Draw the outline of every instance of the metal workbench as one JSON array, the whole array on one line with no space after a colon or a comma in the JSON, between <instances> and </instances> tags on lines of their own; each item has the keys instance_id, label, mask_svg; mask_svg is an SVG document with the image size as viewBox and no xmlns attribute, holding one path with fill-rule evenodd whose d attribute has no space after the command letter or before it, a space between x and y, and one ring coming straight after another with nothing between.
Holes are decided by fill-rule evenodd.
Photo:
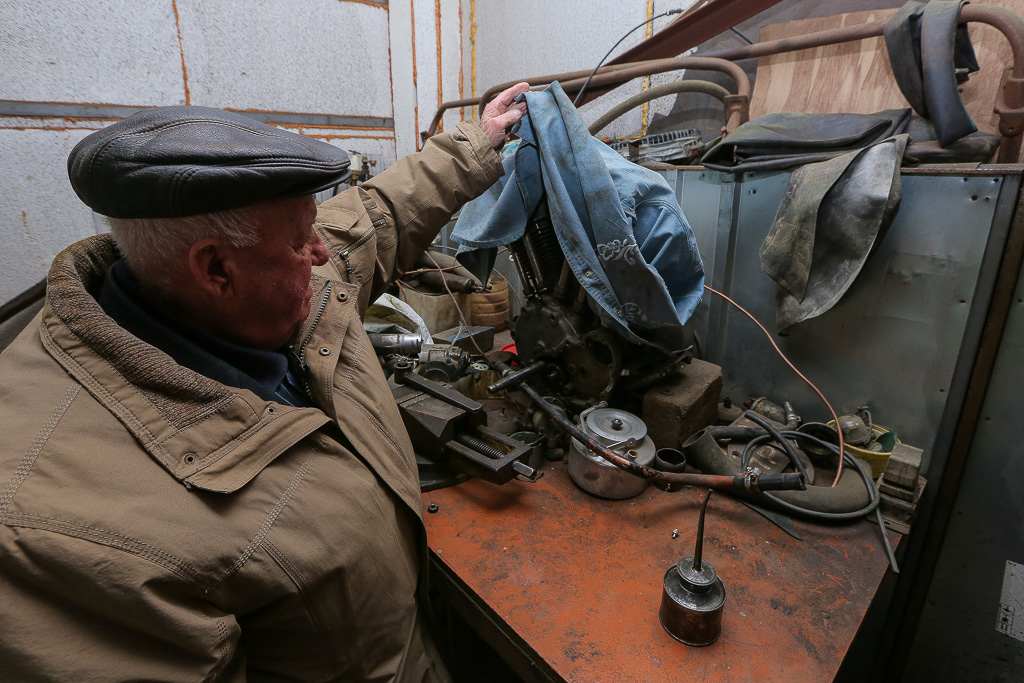
<instances>
[{"instance_id":1,"label":"metal workbench","mask_svg":"<svg viewBox=\"0 0 1024 683\"><path fill-rule=\"evenodd\" d=\"M692 680L824 681L833 679L888 566L876 526L864 521L839 527L795 523L802 541L793 538L735 499L716 493L708 510L704 554L725 581L727 595L721 639L707 647L688 647L665 633L658 618L664 572L681 558L692 554L701 489L669 493L650 487L633 500L605 501L584 493L572 483L562 462L545 466L545 475L535 484L515 482L499 487L478 480L423 494L424 505L437 504L437 512L425 515L434 573L432 585L525 681L645 682Z\"/></svg>"}]
</instances>

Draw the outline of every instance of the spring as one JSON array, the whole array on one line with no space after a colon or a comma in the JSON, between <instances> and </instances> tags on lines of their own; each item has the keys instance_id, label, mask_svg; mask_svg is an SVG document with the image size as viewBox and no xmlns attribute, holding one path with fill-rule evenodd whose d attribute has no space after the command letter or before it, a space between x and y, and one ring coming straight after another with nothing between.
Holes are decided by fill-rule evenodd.
<instances>
[{"instance_id":1,"label":"spring","mask_svg":"<svg viewBox=\"0 0 1024 683\"><path fill-rule=\"evenodd\" d=\"M455 435L455 441L493 459L500 459L507 454L483 440L469 434L461 433Z\"/></svg>"}]
</instances>

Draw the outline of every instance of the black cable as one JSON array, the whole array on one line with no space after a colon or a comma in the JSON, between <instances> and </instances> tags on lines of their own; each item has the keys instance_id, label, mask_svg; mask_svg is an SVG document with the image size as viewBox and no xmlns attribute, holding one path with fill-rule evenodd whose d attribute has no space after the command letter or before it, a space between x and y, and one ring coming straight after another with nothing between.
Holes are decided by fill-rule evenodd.
<instances>
[{"instance_id":1,"label":"black cable","mask_svg":"<svg viewBox=\"0 0 1024 683\"><path fill-rule=\"evenodd\" d=\"M897 562L893 553L879 507L880 496L871 477L857 459L844 452L843 461L857 471L868 490L870 502L861 510L845 513L831 513L809 510L782 500L769 492L761 492L779 506L788 511L814 520L831 522L836 521L848 521L874 513L880 530L887 558L894 573L899 574ZM795 431L783 431L778 433L784 444L788 438L807 441L825 449L838 456L839 452L838 446L803 432ZM753 447L777 439L769 433L750 440L741 457L741 466L745 467Z\"/></svg>"},{"instance_id":2,"label":"black cable","mask_svg":"<svg viewBox=\"0 0 1024 683\"><path fill-rule=\"evenodd\" d=\"M745 417L765 429L770 436L781 445L794 467L802 475L806 486L811 484L810 478L803 464L792 445L771 423L756 412L747 410L745 413ZM750 448L749 443L744 452L745 457L749 448ZM742 466L746 467L745 462Z\"/></svg>"},{"instance_id":3,"label":"black cable","mask_svg":"<svg viewBox=\"0 0 1024 683\"><path fill-rule=\"evenodd\" d=\"M879 496L871 478L856 459L844 453L844 462L857 470L869 491L870 502L864 508L852 512L838 513L809 510L785 501L766 493L775 503L790 511L812 519L823 521L848 521L862 517L873 512L879 503ZM834 445L801 432L781 432L782 436L789 438L803 439L824 447L828 447L834 454L838 454L838 448ZM752 448L775 439L769 435L754 438L747 447Z\"/></svg>"},{"instance_id":4,"label":"black cable","mask_svg":"<svg viewBox=\"0 0 1024 683\"><path fill-rule=\"evenodd\" d=\"M729 30L738 36L749 45L754 43L738 30L734 27L731 27Z\"/></svg>"},{"instance_id":5,"label":"black cable","mask_svg":"<svg viewBox=\"0 0 1024 683\"><path fill-rule=\"evenodd\" d=\"M601 59L590 74L575 98L573 103L574 107L578 105L580 99L586 90L591 80L603 63L620 43L633 32L649 23L665 16L682 13L685 9L672 9L650 18L639 24L623 35Z\"/></svg>"}]
</instances>

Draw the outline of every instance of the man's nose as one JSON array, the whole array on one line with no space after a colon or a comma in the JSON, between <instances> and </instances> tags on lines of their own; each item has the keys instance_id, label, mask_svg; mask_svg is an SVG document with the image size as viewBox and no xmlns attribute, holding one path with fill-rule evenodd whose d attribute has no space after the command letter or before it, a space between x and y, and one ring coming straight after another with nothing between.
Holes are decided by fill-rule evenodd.
<instances>
[{"instance_id":1,"label":"man's nose","mask_svg":"<svg viewBox=\"0 0 1024 683\"><path fill-rule=\"evenodd\" d=\"M326 264L329 258L329 255L326 247L318 234L314 231L312 235L312 248L311 250L312 264L316 266L320 266Z\"/></svg>"}]
</instances>

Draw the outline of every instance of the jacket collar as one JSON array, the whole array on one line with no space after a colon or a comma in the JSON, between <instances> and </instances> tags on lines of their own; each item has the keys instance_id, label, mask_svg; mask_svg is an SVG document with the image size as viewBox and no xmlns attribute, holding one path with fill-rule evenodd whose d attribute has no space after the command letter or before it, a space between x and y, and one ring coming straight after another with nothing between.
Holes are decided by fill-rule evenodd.
<instances>
[{"instance_id":1,"label":"jacket collar","mask_svg":"<svg viewBox=\"0 0 1024 683\"><path fill-rule=\"evenodd\" d=\"M264 400L249 390L229 387L177 364L169 355L129 333L104 313L95 298L107 269L120 256L110 235L101 235L73 244L57 256L48 275L46 300L40 331L42 342L52 356L83 384L96 400L117 417L156 461L186 486L221 492L233 492L248 482L283 451L330 420L320 409L295 408ZM323 289L327 279L314 277L314 290Z\"/></svg>"}]
</instances>

